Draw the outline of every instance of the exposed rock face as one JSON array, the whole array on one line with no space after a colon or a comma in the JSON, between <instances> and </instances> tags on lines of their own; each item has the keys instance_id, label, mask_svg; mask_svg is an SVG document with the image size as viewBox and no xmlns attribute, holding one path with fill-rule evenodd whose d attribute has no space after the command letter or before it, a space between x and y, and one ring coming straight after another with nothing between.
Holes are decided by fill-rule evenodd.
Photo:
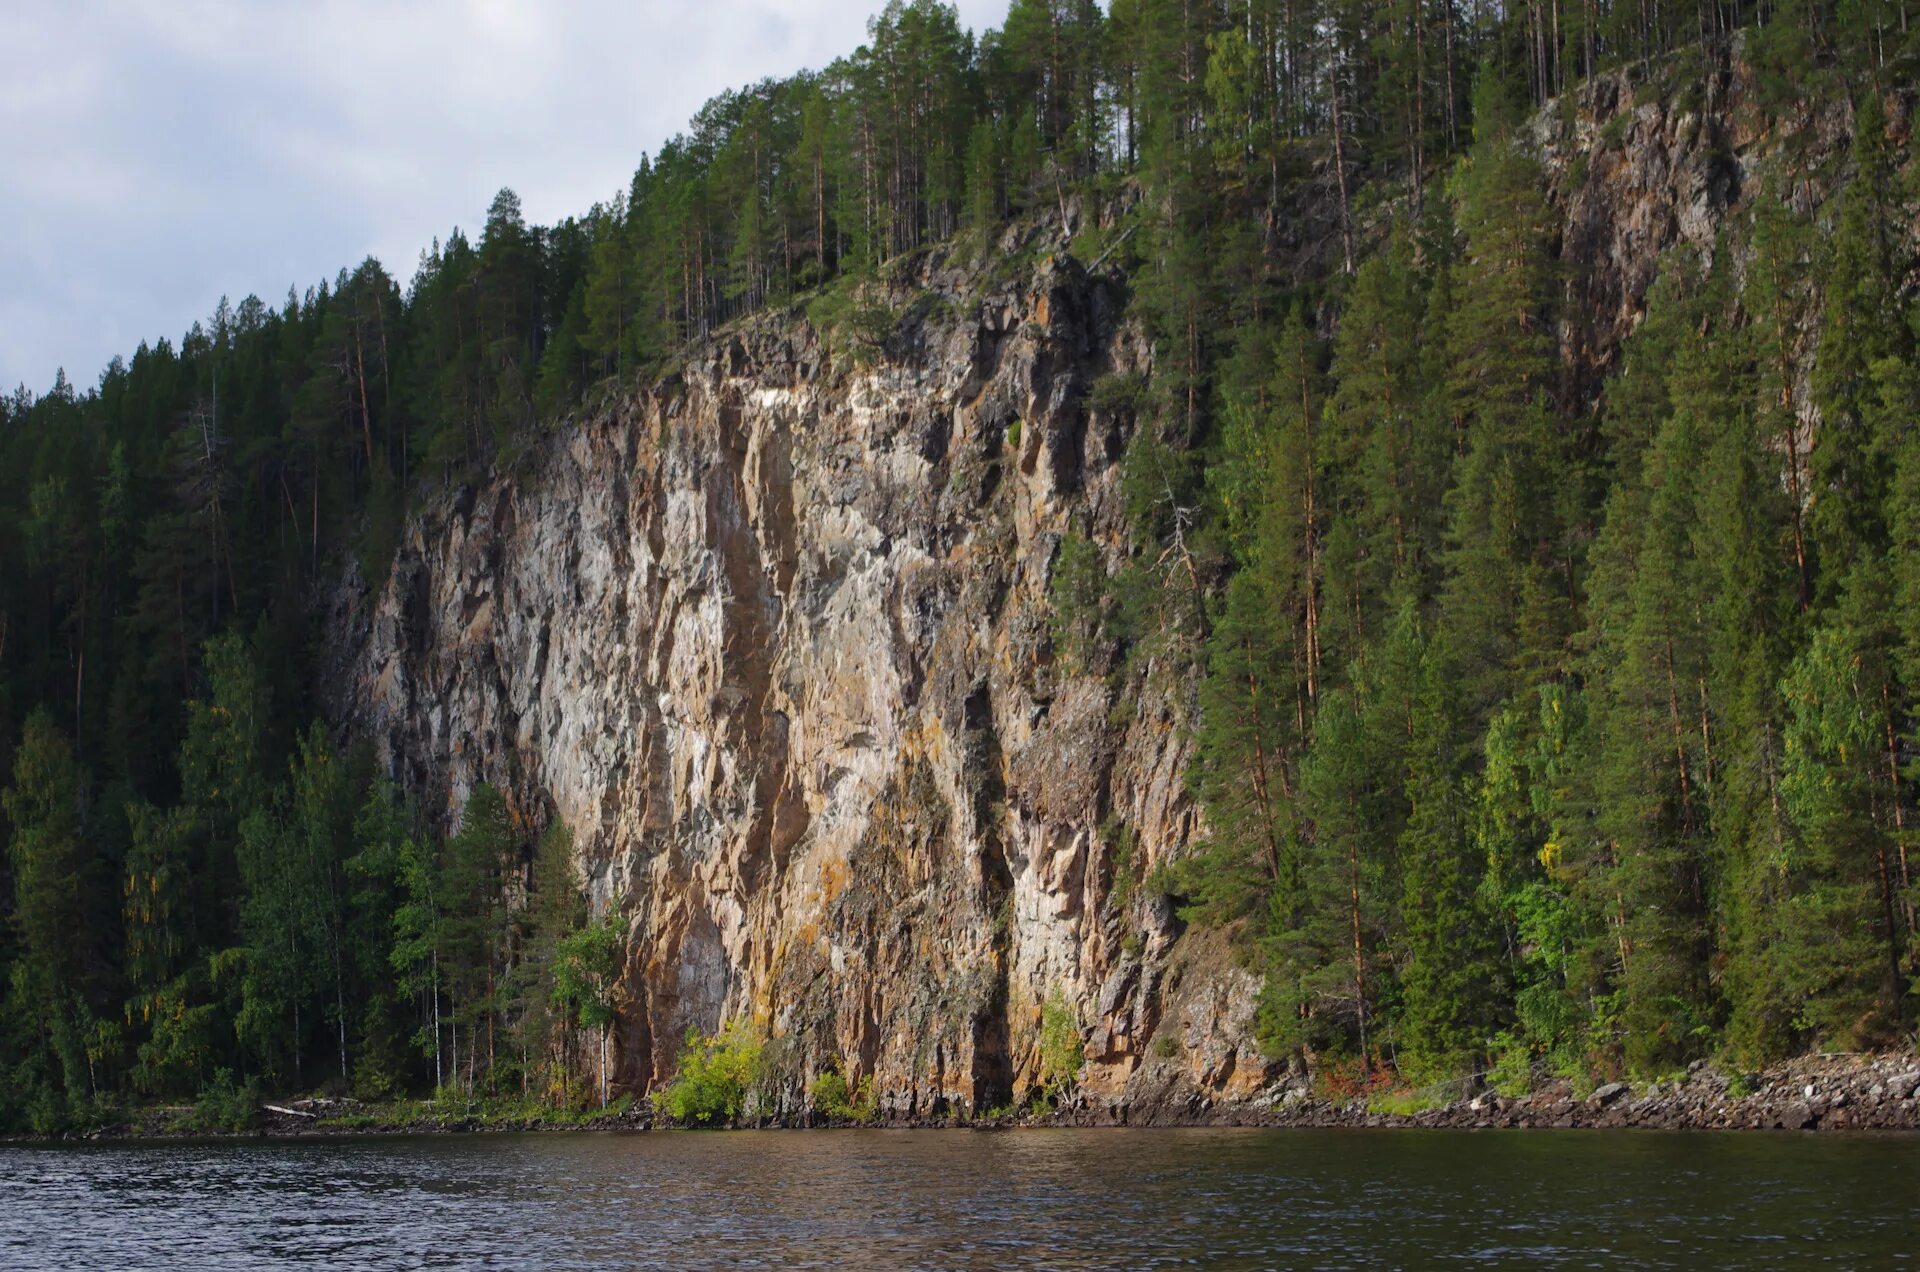
<instances>
[{"instance_id":1,"label":"exposed rock face","mask_svg":"<svg viewBox=\"0 0 1920 1272\"><path fill-rule=\"evenodd\" d=\"M936 262L895 297L906 311L882 358L833 357L796 315L768 315L721 339L676 378L561 429L517 469L450 496L416 521L380 597L341 616L340 710L423 799L454 807L482 779L504 788L531 822L557 815L571 828L594 901L631 917L631 965L620 1039L622 1080L640 1088L671 1073L684 1030L750 1016L769 1031L798 1091L826 1063L855 1062L898 1116L992 1107L1018 1097L1034 1075L1041 1008L1052 995L1074 1006L1090 1036L1087 1089L1117 1097L1158 1029L1177 1030L1194 1079L1208 1090L1257 1088L1264 1067L1245 1033L1253 986L1224 962L1194 976L1183 1019L1162 1023L1172 919L1145 901L1131 917L1112 904L1111 826L1130 826L1142 869L1184 846L1196 816L1182 785L1187 748L1170 703L1148 694L1119 720L1104 676L1067 673L1050 655L1047 578L1063 532L1087 534L1117 561L1123 539L1117 480L1128 421L1086 408L1097 376L1148 372L1146 343L1119 318L1116 290L1037 243L1017 284Z\"/></svg>"},{"instance_id":2,"label":"exposed rock face","mask_svg":"<svg viewBox=\"0 0 1920 1272\"><path fill-rule=\"evenodd\" d=\"M1661 271L1679 254L1705 264L1717 250L1729 250L1735 278L1743 277L1751 250L1744 224L1756 201L1770 196L1828 228L1837 212L1834 194L1851 178L1852 107L1839 96L1805 102L1800 110L1777 116L1763 108L1755 68L1744 59L1739 39L1693 48L1681 57L1597 75L1564 100L1538 112L1525 131L1526 141L1540 157L1560 221L1559 253L1564 279L1559 336L1571 403L1592 401L1645 310L1646 295ZM1916 95L1910 87L1883 96L1891 140L1903 145L1910 131ZM1811 366L1816 342L1808 341L1800 356L1803 371ZM1804 399L1798 404L1804 422L1814 424L1814 407Z\"/></svg>"}]
</instances>

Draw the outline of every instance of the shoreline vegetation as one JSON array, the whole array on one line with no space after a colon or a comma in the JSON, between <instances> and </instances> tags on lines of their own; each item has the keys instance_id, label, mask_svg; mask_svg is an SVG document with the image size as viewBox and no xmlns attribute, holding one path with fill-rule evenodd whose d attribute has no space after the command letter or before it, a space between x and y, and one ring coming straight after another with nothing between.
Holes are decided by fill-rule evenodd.
<instances>
[{"instance_id":1,"label":"shoreline vegetation","mask_svg":"<svg viewBox=\"0 0 1920 1272\"><path fill-rule=\"evenodd\" d=\"M1401 1088L1335 1095L1298 1086L1276 1088L1246 1101L1207 1105L1177 1099L1110 1105L1065 1096L1051 1108L1043 1100L1023 1110L999 1108L972 1115L888 1116L871 1102L827 1114L821 1101L792 1115L763 1117L741 1110L714 1124L676 1117L628 1094L599 1108L566 1111L519 1101L450 1099L371 1103L345 1098L308 1097L250 1101L221 1110L199 1105L155 1106L129 1112L124 1120L73 1135L0 1137L0 1142L50 1143L571 1131L880 1129L1151 1128L1202 1127L1296 1129L1332 1128L1920 1131L1920 1051L1871 1054L1812 1055L1756 1073L1729 1072L1704 1061L1663 1081L1585 1086L1558 1077L1524 1093L1503 1094L1492 1087L1471 1093Z\"/></svg>"}]
</instances>

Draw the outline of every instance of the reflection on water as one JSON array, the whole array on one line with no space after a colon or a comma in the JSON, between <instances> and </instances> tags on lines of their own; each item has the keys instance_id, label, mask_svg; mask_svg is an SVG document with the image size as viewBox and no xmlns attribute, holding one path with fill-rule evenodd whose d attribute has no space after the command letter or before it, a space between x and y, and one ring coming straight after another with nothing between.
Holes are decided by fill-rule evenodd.
<instances>
[{"instance_id":1,"label":"reflection on water","mask_svg":"<svg viewBox=\"0 0 1920 1272\"><path fill-rule=\"evenodd\" d=\"M0 1148L0 1266L43 1269L164 1267L569 1268L644 1267L988 1268L1509 1266L1899 1266L1920 1256L1920 1138L1580 1132L1037 1131L999 1132L794 1132L630 1135L562 1134Z\"/></svg>"}]
</instances>

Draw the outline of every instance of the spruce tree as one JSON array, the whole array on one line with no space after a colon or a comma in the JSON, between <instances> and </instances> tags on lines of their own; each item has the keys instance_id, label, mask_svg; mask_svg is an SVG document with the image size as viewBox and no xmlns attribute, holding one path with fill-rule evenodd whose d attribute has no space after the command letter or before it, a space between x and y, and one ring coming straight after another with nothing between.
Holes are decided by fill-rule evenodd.
<instances>
[{"instance_id":1,"label":"spruce tree","mask_svg":"<svg viewBox=\"0 0 1920 1272\"><path fill-rule=\"evenodd\" d=\"M1457 297L1446 330L1448 412L1459 433L1459 451L1448 499L1447 580L1442 589L1443 627L1465 689L1462 705L1476 721L1516 687L1538 681L1557 664L1569 619L1573 564L1561 492L1580 489L1549 406L1553 350L1545 313L1550 272L1543 230L1545 214L1537 168L1507 135L1496 133L1479 146L1461 176L1461 220L1466 245L1460 266L1474 276L1473 288Z\"/></svg>"},{"instance_id":2,"label":"spruce tree","mask_svg":"<svg viewBox=\"0 0 1920 1272\"><path fill-rule=\"evenodd\" d=\"M1855 112L1852 153L1857 173L1842 195L1839 221L1827 249L1819 350L1811 375L1810 393L1820 412L1817 440L1807 463L1810 486L1809 535L1818 550L1822 595L1830 599L1851 575L1852 566L1877 554L1887 542L1883 515L1891 455L1888 422L1878 409L1873 367L1905 353L1907 336L1896 301L1888 221L1894 198L1879 95L1868 92Z\"/></svg>"},{"instance_id":3,"label":"spruce tree","mask_svg":"<svg viewBox=\"0 0 1920 1272\"><path fill-rule=\"evenodd\" d=\"M1466 720L1451 652L1441 646L1428 649L1421 666L1419 693L1413 705L1406 774L1408 816L1397 845L1405 885L1401 907L1404 948L1401 983L1405 1001L1398 1034L1401 1070L1418 1081L1457 1078L1475 1071L1502 1019L1502 988L1493 926L1482 900L1483 863L1474 852L1463 783L1466 761Z\"/></svg>"},{"instance_id":4,"label":"spruce tree","mask_svg":"<svg viewBox=\"0 0 1920 1272\"><path fill-rule=\"evenodd\" d=\"M1826 1049L1858 1049L1889 1041L1905 1021L1907 930L1898 910L1894 803L1898 796L1888 765L1888 672L1886 643L1875 638L1888 602L1883 578L1864 568L1853 575L1832 621L1814 630L1780 688L1785 703L1780 790L1790 832L1773 864L1779 879L1782 940L1774 955L1795 1028Z\"/></svg>"},{"instance_id":5,"label":"spruce tree","mask_svg":"<svg viewBox=\"0 0 1920 1272\"><path fill-rule=\"evenodd\" d=\"M1350 530L1350 551L1328 555L1329 593L1338 597L1321 643L1333 657L1358 655L1360 641L1384 626L1389 595L1400 585L1426 596L1435 584L1445 525L1442 498L1453 442L1443 417L1429 408L1421 350L1424 294L1410 235L1401 233L1358 270L1335 338L1322 445L1332 471L1325 507Z\"/></svg>"}]
</instances>

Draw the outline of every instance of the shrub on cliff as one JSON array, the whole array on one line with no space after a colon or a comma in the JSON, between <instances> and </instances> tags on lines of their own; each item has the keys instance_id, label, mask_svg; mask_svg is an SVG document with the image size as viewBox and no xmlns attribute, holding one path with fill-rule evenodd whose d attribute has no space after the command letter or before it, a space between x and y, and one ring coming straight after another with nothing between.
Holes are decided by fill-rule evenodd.
<instances>
[{"instance_id":1,"label":"shrub on cliff","mask_svg":"<svg viewBox=\"0 0 1920 1272\"><path fill-rule=\"evenodd\" d=\"M1108 584L1105 564L1098 546L1083 534L1071 530L1061 537L1049 584L1049 628L1055 651L1071 672L1086 672L1096 665Z\"/></svg>"},{"instance_id":2,"label":"shrub on cliff","mask_svg":"<svg viewBox=\"0 0 1920 1272\"><path fill-rule=\"evenodd\" d=\"M1084 1068L1085 1053L1074 1009L1057 987L1043 1006L1039 1050L1036 1103L1050 1106L1071 1088Z\"/></svg>"},{"instance_id":3,"label":"shrub on cliff","mask_svg":"<svg viewBox=\"0 0 1920 1272\"><path fill-rule=\"evenodd\" d=\"M748 1027L736 1022L715 1035L705 1036L690 1028L680 1057L678 1074L670 1084L653 1094L656 1112L680 1125L709 1127L730 1124L739 1117L760 1074L762 1043Z\"/></svg>"},{"instance_id":4,"label":"shrub on cliff","mask_svg":"<svg viewBox=\"0 0 1920 1272\"><path fill-rule=\"evenodd\" d=\"M877 1111L871 1075L864 1075L852 1084L838 1067L824 1071L813 1082L811 1092L815 1108L823 1115L838 1121L865 1122L873 1119Z\"/></svg>"}]
</instances>

